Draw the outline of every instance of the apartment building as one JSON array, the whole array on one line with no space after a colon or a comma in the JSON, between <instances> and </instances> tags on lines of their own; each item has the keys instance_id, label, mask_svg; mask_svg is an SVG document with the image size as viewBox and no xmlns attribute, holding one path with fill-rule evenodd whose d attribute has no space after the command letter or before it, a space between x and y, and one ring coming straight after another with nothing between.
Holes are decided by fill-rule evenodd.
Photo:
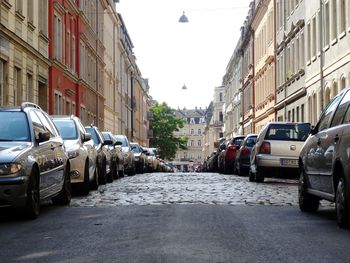
<instances>
[{"instance_id":1,"label":"apartment building","mask_svg":"<svg viewBox=\"0 0 350 263\"><path fill-rule=\"evenodd\" d=\"M187 150L178 150L176 154L175 158L172 162L177 168L183 171L194 171L195 167L200 165L200 163L204 160L203 141L203 133L206 124L205 119L205 110L200 108L193 109L177 109L175 112L176 117L183 119L184 123L184 127L177 132L174 132L175 136L184 136L188 138Z\"/></svg>"},{"instance_id":2,"label":"apartment building","mask_svg":"<svg viewBox=\"0 0 350 263\"><path fill-rule=\"evenodd\" d=\"M0 105L19 105L24 101L30 101L38 104L46 111L49 105L48 95L49 69L50 63L48 49L49 45L48 30L48 5L46 0L2 0L0 3Z\"/></svg>"},{"instance_id":3,"label":"apartment building","mask_svg":"<svg viewBox=\"0 0 350 263\"><path fill-rule=\"evenodd\" d=\"M241 71L242 57L240 54L240 46L241 44L239 40L234 51L226 68L226 72L223 78L223 86L225 87L224 122L224 137L228 138L233 137L237 135L242 134L243 130L240 122L241 112L241 95L240 91L241 85L240 81L241 77Z\"/></svg>"},{"instance_id":4,"label":"apartment building","mask_svg":"<svg viewBox=\"0 0 350 263\"><path fill-rule=\"evenodd\" d=\"M275 28L274 24L275 10L275 0L259 0L255 2L255 10L251 26L254 33L254 89L254 116L253 123L254 127L252 131L258 133L264 126L268 122L275 120L275 86Z\"/></svg>"},{"instance_id":5,"label":"apartment building","mask_svg":"<svg viewBox=\"0 0 350 263\"><path fill-rule=\"evenodd\" d=\"M255 3L251 2L248 14L241 29L241 45L242 65L241 88L241 101L242 115L240 121L243 127L243 134L248 134L254 132L254 122L253 124L254 116L254 100L255 102L254 93L254 33L251 27L253 17L255 10Z\"/></svg>"}]
</instances>

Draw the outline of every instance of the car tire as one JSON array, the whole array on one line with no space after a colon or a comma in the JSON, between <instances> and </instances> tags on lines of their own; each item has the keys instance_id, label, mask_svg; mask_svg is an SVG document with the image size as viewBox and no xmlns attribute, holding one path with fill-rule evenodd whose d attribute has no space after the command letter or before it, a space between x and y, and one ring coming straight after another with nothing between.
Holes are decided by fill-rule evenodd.
<instances>
[{"instance_id":1,"label":"car tire","mask_svg":"<svg viewBox=\"0 0 350 263\"><path fill-rule=\"evenodd\" d=\"M117 159L114 163L113 170L113 179L116 180L119 178L118 168L119 164L118 166L118 161Z\"/></svg>"},{"instance_id":2,"label":"car tire","mask_svg":"<svg viewBox=\"0 0 350 263\"><path fill-rule=\"evenodd\" d=\"M99 165L98 171L99 185L105 185L106 183L106 165L103 161L102 159L101 162Z\"/></svg>"},{"instance_id":3,"label":"car tire","mask_svg":"<svg viewBox=\"0 0 350 263\"><path fill-rule=\"evenodd\" d=\"M301 168L299 180L298 189L298 197L299 207L302 212L315 212L318 210L319 206L319 200L318 198L307 193L307 184L303 169Z\"/></svg>"},{"instance_id":4,"label":"car tire","mask_svg":"<svg viewBox=\"0 0 350 263\"><path fill-rule=\"evenodd\" d=\"M124 167L123 169L118 171L118 177L121 178L125 176L125 174Z\"/></svg>"},{"instance_id":5,"label":"car tire","mask_svg":"<svg viewBox=\"0 0 350 263\"><path fill-rule=\"evenodd\" d=\"M95 168L94 176L94 180L91 182L90 187L91 190L96 190L98 189L99 179L98 167Z\"/></svg>"},{"instance_id":6,"label":"car tire","mask_svg":"<svg viewBox=\"0 0 350 263\"><path fill-rule=\"evenodd\" d=\"M28 219L35 219L39 216L40 210L40 188L39 186L40 182L39 173L37 169L33 168L30 176L29 179L27 190L27 198L26 203L24 209L24 217Z\"/></svg>"},{"instance_id":7,"label":"car tire","mask_svg":"<svg viewBox=\"0 0 350 263\"><path fill-rule=\"evenodd\" d=\"M255 181L259 183L265 182L264 181L264 179L265 177L262 171L257 167L256 166Z\"/></svg>"},{"instance_id":8,"label":"car tire","mask_svg":"<svg viewBox=\"0 0 350 263\"><path fill-rule=\"evenodd\" d=\"M336 191L336 198L335 203L336 209L337 223L339 227L344 228L349 228L350 224L350 204L348 184L347 184L345 179L343 175L341 175L340 179L339 179Z\"/></svg>"},{"instance_id":9,"label":"car tire","mask_svg":"<svg viewBox=\"0 0 350 263\"><path fill-rule=\"evenodd\" d=\"M70 203L72 194L71 182L70 175L70 169L69 165L67 165L64 171L64 181L62 187L62 188L59 194L53 198L52 199L53 204L56 205L67 205Z\"/></svg>"},{"instance_id":10,"label":"car tire","mask_svg":"<svg viewBox=\"0 0 350 263\"><path fill-rule=\"evenodd\" d=\"M84 195L88 195L90 190L89 175L89 164L88 159L85 163L84 172L84 181L81 186L80 191L81 189L81 194Z\"/></svg>"},{"instance_id":11,"label":"car tire","mask_svg":"<svg viewBox=\"0 0 350 263\"><path fill-rule=\"evenodd\" d=\"M110 165L110 171L107 175L106 177L107 183L112 183L114 179L114 170L113 163L111 160ZM106 164L106 159L104 159L104 164Z\"/></svg>"},{"instance_id":12,"label":"car tire","mask_svg":"<svg viewBox=\"0 0 350 263\"><path fill-rule=\"evenodd\" d=\"M250 168L249 171L249 181L251 182L255 182L255 175L251 170Z\"/></svg>"}]
</instances>

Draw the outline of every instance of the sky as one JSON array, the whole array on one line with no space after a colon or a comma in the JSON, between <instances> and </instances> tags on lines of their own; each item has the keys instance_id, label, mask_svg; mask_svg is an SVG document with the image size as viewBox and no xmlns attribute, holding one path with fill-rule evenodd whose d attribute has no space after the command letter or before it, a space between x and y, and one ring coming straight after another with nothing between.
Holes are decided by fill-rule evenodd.
<instances>
[{"instance_id":1,"label":"sky","mask_svg":"<svg viewBox=\"0 0 350 263\"><path fill-rule=\"evenodd\" d=\"M226 68L238 41L240 34L240 29L248 13L249 0L120 0L117 6L117 12L121 14L134 47L133 51L136 57L136 62L141 72L143 78L149 79L150 95L159 102L165 102L172 108L183 108L192 109L196 107L206 108L213 99L215 86L222 86L222 81ZM183 10L188 18L189 23L178 23ZM186 84L187 90L181 89Z\"/></svg>"}]
</instances>

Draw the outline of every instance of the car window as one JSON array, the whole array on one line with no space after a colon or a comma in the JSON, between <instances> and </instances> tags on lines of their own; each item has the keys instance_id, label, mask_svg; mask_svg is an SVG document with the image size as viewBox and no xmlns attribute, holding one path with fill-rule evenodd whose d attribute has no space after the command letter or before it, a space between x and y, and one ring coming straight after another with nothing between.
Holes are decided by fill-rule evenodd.
<instances>
[{"instance_id":1,"label":"car window","mask_svg":"<svg viewBox=\"0 0 350 263\"><path fill-rule=\"evenodd\" d=\"M238 138L234 140L234 144L239 147L240 147L244 139L245 138Z\"/></svg>"},{"instance_id":2,"label":"car window","mask_svg":"<svg viewBox=\"0 0 350 263\"><path fill-rule=\"evenodd\" d=\"M69 119L53 119L53 121L58 129L62 138L65 140L70 140L77 139L78 137L78 131L76 126L73 120Z\"/></svg>"},{"instance_id":3,"label":"car window","mask_svg":"<svg viewBox=\"0 0 350 263\"><path fill-rule=\"evenodd\" d=\"M76 121L76 123L78 127L78 129L80 133L81 137L86 133L86 131L79 118L77 118Z\"/></svg>"},{"instance_id":4,"label":"car window","mask_svg":"<svg viewBox=\"0 0 350 263\"><path fill-rule=\"evenodd\" d=\"M0 120L1 118L0 127L0 141L30 141L30 135L27 117L25 113L23 112L11 112L3 111L5 112L0 112Z\"/></svg>"},{"instance_id":5,"label":"car window","mask_svg":"<svg viewBox=\"0 0 350 263\"><path fill-rule=\"evenodd\" d=\"M253 147L255 145L257 137L251 137L247 138L246 142L246 146L251 147Z\"/></svg>"},{"instance_id":6,"label":"car window","mask_svg":"<svg viewBox=\"0 0 350 263\"><path fill-rule=\"evenodd\" d=\"M35 112L38 116L40 120L45 127L48 132L50 133L50 137L56 137L57 135L55 129L43 113L39 111L35 111Z\"/></svg>"},{"instance_id":7,"label":"car window","mask_svg":"<svg viewBox=\"0 0 350 263\"><path fill-rule=\"evenodd\" d=\"M37 114L33 111L29 111L29 115L32 121L35 137L37 140L39 137L39 133L42 133L46 131L46 129L42 122L40 120Z\"/></svg>"},{"instance_id":8,"label":"car window","mask_svg":"<svg viewBox=\"0 0 350 263\"><path fill-rule=\"evenodd\" d=\"M328 128L330 121L332 115L336 108L341 97L339 96L337 96L332 99L323 112L319 121L317 125L317 128L318 132Z\"/></svg>"},{"instance_id":9,"label":"car window","mask_svg":"<svg viewBox=\"0 0 350 263\"><path fill-rule=\"evenodd\" d=\"M140 148L137 144L133 144L132 147L132 152L137 153L141 153L142 152Z\"/></svg>"},{"instance_id":10,"label":"car window","mask_svg":"<svg viewBox=\"0 0 350 263\"><path fill-rule=\"evenodd\" d=\"M128 147L128 140L127 142L126 137L117 135L116 137L117 141L121 142L123 144L120 146L124 147Z\"/></svg>"},{"instance_id":11,"label":"car window","mask_svg":"<svg viewBox=\"0 0 350 263\"><path fill-rule=\"evenodd\" d=\"M265 136L265 139L269 140L296 141L305 141L306 137L304 134L297 130L297 125L295 124L274 124L270 125Z\"/></svg>"},{"instance_id":12,"label":"car window","mask_svg":"<svg viewBox=\"0 0 350 263\"><path fill-rule=\"evenodd\" d=\"M343 97L337 108L332 121L331 126L332 127L334 127L341 124L346 111L349 106L350 100L350 92L347 92Z\"/></svg>"},{"instance_id":13,"label":"car window","mask_svg":"<svg viewBox=\"0 0 350 263\"><path fill-rule=\"evenodd\" d=\"M88 127L84 128L86 129L86 131L92 135L92 139L93 139L95 145L99 144L100 142L96 132L94 128Z\"/></svg>"}]
</instances>

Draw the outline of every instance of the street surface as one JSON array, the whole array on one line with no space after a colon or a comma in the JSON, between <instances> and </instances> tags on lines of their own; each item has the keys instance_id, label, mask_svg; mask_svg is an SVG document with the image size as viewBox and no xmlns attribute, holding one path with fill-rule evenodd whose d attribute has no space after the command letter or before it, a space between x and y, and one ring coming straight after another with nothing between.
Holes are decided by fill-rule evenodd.
<instances>
[{"instance_id":1,"label":"street surface","mask_svg":"<svg viewBox=\"0 0 350 263\"><path fill-rule=\"evenodd\" d=\"M319 212L313 214L301 213L297 206L297 185L295 180L269 180L262 184L250 183L247 178L213 173L166 174L156 173L123 178L92 192L86 197L74 196L70 207L57 207L47 204L42 207L42 212L38 220L28 221L18 219L14 215L2 214L0 218L0 262L168 262L329 262L350 262L350 231L336 227L334 206L324 202Z\"/></svg>"}]
</instances>

